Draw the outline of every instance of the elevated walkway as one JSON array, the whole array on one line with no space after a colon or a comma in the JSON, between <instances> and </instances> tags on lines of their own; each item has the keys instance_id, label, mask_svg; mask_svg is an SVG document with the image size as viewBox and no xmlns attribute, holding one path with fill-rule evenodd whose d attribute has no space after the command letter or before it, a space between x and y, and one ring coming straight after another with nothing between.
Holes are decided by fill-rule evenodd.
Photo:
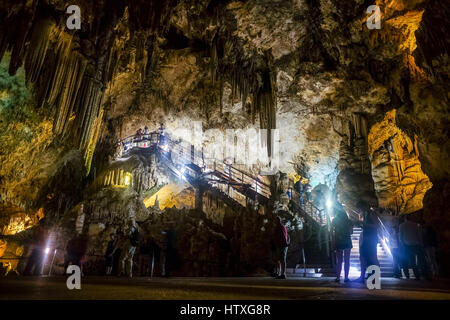
<instances>
[{"instance_id":1,"label":"elevated walkway","mask_svg":"<svg viewBox=\"0 0 450 320\"><path fill-rule=\"evenodd\" d=\"M156 154L157 158L168 168L173 179L183 181L188 183L197 189L207 190L222 200L229 206L233 208L245 207L256 204L267 205L271 197L270 186L264 182L260 178L235 167L221 160L206 158L203 152L198 151L192 146L186 148L187 143L182 141L173 141L166 135L157 132L153 132L142 137L131 136L119 142L120 149L119 158L140 150L145 154ZM318 209L311 201L299 202L299 194L293 189L293 181L290 181L290 209L297 215L303 218L320 229L329 227L330 220L324 210ZM330 264L297 266L299 268L291 268L287 270L290 275L311 277L334 276L334 271L330 260ZM353 246L351 254L351 267L350 276L359 276L359 236L361 232L361 228L355 228L352 236ZM383 245L378 245L378 255L383 276L392 276L392 259Z\"/></svg>"},{"instance_id":2,"label":"elevated walkway","mask_svg":"<svg viewBox=\"0 0 450 320\"><path fill-rule=\"evenodd\" d=\"M270 186L262 181L259 177L246 172L224 161L206 157L192 146L186 147L188 143L182 140L174 141L167 135L156 131L139 137L132 135L118 142L120 149L117 156L122 157L137 150L145 152L156 153L157 157L166 165L174 178L186 181L196 188L205 188L217 195L230 205L244 207L257 203L265 206L271 197ZM307 200L301 205L298 200L300 196L291 188L291 209L295 214L311 221L319 226L326 226L328 222L324 213Z\"/></svg>"}]
</instances>

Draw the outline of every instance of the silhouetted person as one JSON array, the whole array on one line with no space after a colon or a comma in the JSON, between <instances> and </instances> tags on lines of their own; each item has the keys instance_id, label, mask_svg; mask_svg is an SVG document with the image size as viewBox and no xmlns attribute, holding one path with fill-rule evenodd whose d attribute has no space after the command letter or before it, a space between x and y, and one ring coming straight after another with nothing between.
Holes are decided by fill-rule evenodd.
<instances>
[{"instance_id":1,"label":"silhouetted person","mask_svg":"<svg viewBox=\"0 0 450 320\"><path fill-rule=\"evenodd\" d=\"M439 268L436 259L436 249L438 245L437 235L434 229L431 225L425 225L423 229L423 241L425 253L426 258L431 277L436 277L439 273Z\"/></svg>"},{"instance_id":2,"label":"silhouetted person","mask_svg":"<svg viewBox=\"0 0 450 320\"><path fill-rule=\"evenodd\" d=\"M335 208L335 213L336 215L331 224L333 237L334 241L334 247L336 255L336 277L335 281L339 283L342 268L342 264L344 261L344 273L345 275L344 282L348 282L350 278L348 278L350 267L350 254L352 247L352 243L351 236L353 229L353 225L346 213L343 207L336 203Z\"/></svg>"},{"instance_id":3,"label":"silhouetted person","mask_svg":"<svg viewBox=\"0 0 450 320\"><path fill-rule=\"evenodd\" d=\"M378 233L378 225L377 218L375 214L370 208L366 202L360 201L357 206L361 215L363 216L362 229L360 244L360 254L361 274L357 281L364 282L365 278L365 274L368 266L375 265L379 266L377 255Z\"/></svg>"},{"instance_id":4,"label":"silhouetted person","mask_svg":"<svg viewBox=\"0 0 450 320\"><path fill-rule=\"evenodd\" d=\"M135 221L131 221L130 226L128 233L124 236L120 242L122 251L121 250L120 267L119 276L126 275L131 278L132 277L133 261L134 255L137 247L139 243L139 238L140 236Z\"/></svg>"},{"instance_id":5,"label":"silhouetted person","mask_svg":"<svg viewBox=\"0 0 450 320\"><path fill-rule=\"evenodd\" d=\"M304 186L300 181L302 180L298 180L294 185L294 189L298 192L299 198L299 203L301 207L303 204L303 200Z\"/></svg>"},{"instance_id":6,"label":"silhouetted person","mask_svg":"<svg viewBox=\"0 0 450 320\"><path fill-rule=\"evenodd\" d=\"M399 238L405 249L406 259L408 266L412 268L414 273L415 279L418 280L420 279L421 275L426 275L426 271L425 267L423 246L422 239L422 232L419 224L410 220L411 217L405 216L405 221L400 225L399 230Z\"/></svg>"},{"instance_id":7,"label":"silhouetted person","mask_svg":"<svg viewBox=\"0 0 450 320\"><path fill-rule=\"evenodd\" d=\"M157 130L159 139L159 144L161 145L165 145L167 141L166 140L166 135L165 128L163 123L161 123L160 126L161 127Z\"/></svg>"},{"instance_id":8,"label":"silhouetted person","mask_svg":"<svg viewBox=\"0 0 450 320\"><path fill-rule=\"evenodd\" d=\"M402 274L402 269L404 269L404 256L403 258L401 247L399 243L398 234L398 221L395 221L393 226L390 228L390 232L389 245L393 259L393 263L394 275L395 278L401 278ZM406 275L408 271L406 268L404 271Z\"/></svg>"},{"instance_id":9,"label":"silhouetted person","mask_svg":"<svg viewBox=\"0 0 450 320\"><path fill-rule=\"evenodd\" d=\"M163 268L163 277L169 277L174 269L177 267L178 258L178 254L177 250L178 246L178 234L172 225L165 233L166 238L164 243Z\"/></svg>"},{"instance_id":10,"label":"silhouetted person","mask_svg":"<svg viewBox=\"0 0 450 320\"><path fill-rule=\"evenodd\" d=\"M145 126L143 134L144 134L144 137L145 139L149 139L149 136L150 132L148 127L146 126Z\"/></svg>"},{"instance_id":11,"label":"silhouetted person","mask_svg":"<svg viewBox=\"0 0 450 320\"><path fill-rule=\"evenodd\" d=\"M145 276L153 274L154 267L154 263L158 256L158 251L159 249L153 237L147 237L143 242L140 248L139 256L140 274Z\"/></svg>"},{"instance_id":12,"label":"silhouetted person","mask_svg":"<svg viewBox=\"0 0 450 320\"><path fill-rule=\"evenodd\" d=\"M84 264L88 247L88 236L85 234L78 234L71 239L70 239L66 247L66 252L65 271L70 264L79 266L83 275L83 264Z\"/></svg>"},{"instance_id":13,"label":"silhouetted person","mask_svg":"<svg viewBox=\"0 0 450 320\"><path fill-rule=\"evenodd\" d=\"M312 201L312 187L308 182L308 185L307 183L305 187L304 185L304 191L306 195L306 200L308 201Z\"/></svg>"},{"instance_id":14,"label":"silhouetted person","mask_svg":"<svg viewBox=\"0 0 450 320\"><path fill-rule=\"evenodd\" d=\"M48 235L46 230L43 226L43 221L41 220L38 225L35 229L33 235L33 242L31 246L31 253L28 259L27 264L23 273L25 275L41 275L43 271L43 265L45 257L45 253L47 238Z\"/></svg>"},{"instance_id":15,"label":"silhouetted person","mask_svg":"<svg viewBox=\"0 0 450 320\"><path fill-rule=\"evenodd\" d=\"M106 275L111 275L114 263L114 254L117 248L117 239L116 234L112 233L110 235L110 239L111 239L108 243L107 249L105 255Z\"/></svg>"},{"instance_id":16,"label":"silhouetted person","mask_svg":"<svg viewBox=\"0 0 450 320\"><path fill-rule=\"evenodd\" d=\"M143 139L142 138L143 133L141 128L139 128L136 133L136 141L139 142Z\"/></svg>"},{"instance_id":17,"label":"silhouetted person","mask_svg":"<svg viewBox=\"0 0 450 320\"><path fill-rule=\"evenodd\" d=\"M116 248L113 254L113 259L112 274L115 275L119 275L120 267L120 260L122 253L122 243L124 240L124 235L123 231L119 229L116 233L116 239L117 243L116 244Z\"/></svg>"},{"instance_id":18,"label":"silhouetted person","mask_svg":"<svg viewBox=\"0 0 450 320\"><path fill-rule=\"evenodd\" d=\"M286 259L289 243L290 245L290 238L286 226L282 223L282 219L278 216L277 218L272 240L275 251L275 256L277 264L277 279L286 279Z\"/></svg>"}]
</instances>

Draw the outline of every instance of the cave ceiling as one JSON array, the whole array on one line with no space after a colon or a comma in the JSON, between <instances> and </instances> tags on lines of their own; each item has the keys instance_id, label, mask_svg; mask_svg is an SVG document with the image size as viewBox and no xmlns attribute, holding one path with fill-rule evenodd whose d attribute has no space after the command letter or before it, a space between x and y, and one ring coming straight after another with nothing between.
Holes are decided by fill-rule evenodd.
<instances>
[{"instance_id":1,"label":"cave ceiling","mask_svg":"<svg viewBox=\"0 0 450 320\"><path fill-rule=\"evenodd\" d=\"M36 109L48 112L46 119L51 122L56 145L79 151L88 173L91 167L99 167L113 152L113 142L134 133L138 127L156 128L164 122L169 132L191 127L194 121L200 121L203 129L260 128L279 129L280 169L291 174L305 167L314 184L325 183L333 187L340 171L353 167L343 163L341 141L352 149L356 138L367 139L368 129L362 131L359 124L362 120L368 128L382 120L387 111L397 109L398 125L412 140L417 134L421 160L423 170L432 179L442 179L448 175L449 69L448 5L441 1L425 0L375 0L381 10L382 29L368 30L366 9L374 1L360 0L251 0L247 1L191 0L146 1L142 0L65 1L57 0L3 0L0 5L0 56L9 58L8 72L13 75L23 70L27 87L33 94ZM66 7L75 4L81 8L81 30L68 30Z\"/></svg>"}]
</instances>

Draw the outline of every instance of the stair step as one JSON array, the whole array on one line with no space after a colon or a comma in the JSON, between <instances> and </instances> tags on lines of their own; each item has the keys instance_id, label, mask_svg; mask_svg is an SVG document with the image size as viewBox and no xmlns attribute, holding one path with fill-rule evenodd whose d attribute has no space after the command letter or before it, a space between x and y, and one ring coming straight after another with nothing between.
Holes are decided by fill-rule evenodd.
<instances>
[{"instance_id":1,"label":"stair step","mask_svg":"<svg viewBox=\"0 0 450 320\"><path fill-rule=\"evenodd\" d=\"M298 269L290 268L286 268L286 271L288 271L294 274L296 273L301 274L306 273L304 272L311 274L315 274L316 272L315 268L306 268L305 270L302 268L296 268Z\"/></svg>"}]
</instances>

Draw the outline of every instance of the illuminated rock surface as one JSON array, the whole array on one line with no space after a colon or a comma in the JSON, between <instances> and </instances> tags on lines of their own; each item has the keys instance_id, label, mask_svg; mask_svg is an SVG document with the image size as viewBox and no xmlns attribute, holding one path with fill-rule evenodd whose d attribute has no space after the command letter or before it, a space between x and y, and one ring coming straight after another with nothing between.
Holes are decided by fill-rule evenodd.
<instances>
[{"instance_id":1,"label":"illuminated rock surface","mask_svg":"<svg viewBox=\"0 0 450 320\"><path fill-rule=\"evenodd\" d=\"M351 208L362 198L374 205L407 214L423 209L425 220L435 226L441 237L441 257L450 253L449 212L445 199L449 196L450 146L448 137L449 119L449 8L443 1L423 0L378 0L382 16L382 29L373 31L367 28L366 0L317 0L181 1L79 1L82 14L82 31L71 31L66 28L66 1L6 1L0 4L0 131L0 198L6 207L17 207L26 215L42 208L51 225L67 225L67 230L73 230L80 204L86 204L86 225L92 224L91 233L101 244L96 250L101 251L111 228L118 226L130 217L130 207L144 221L156 212L143 204L165 185L171 182L163 168L136 157L117 163L117 142L147 125L152 132L163 123L173 137L183 129L192 129L197 120L204 131L216 129L203 143L183 134L198 149L211 147L227 129L278 129L279 169L290 177L299 174L308 178L317 191L325 185ZM243 233L242 243L258 241L265 216L255 212L254 222L230 218ZM211 198L206 219L222 223L236 210L230 206L223 207ZM163 207L181 207L193 201L194 191L183 186L184 190L165 200ZM88 216L105 215L121 211L122 222L103 228L102 221L89 222ZM2 229L18 229L10 211L1 212ZM239 253L245 261L256 260L257 247L247 246ZM239 165L257 175L267 163L265 159L252 165ZM232 235L223 225L213 231L224 234L230 242ZM235 156L237 163L245 159L245 151L239 150Z\"/></svg>"},{"instance_id":2,"label":"illuminated rock surface","mask_svg":"<svg viewBox=\"0 0 450 320\"><path fill-rule=\"evenodd\" d=\"M403 132L396 126L395 117L395 109L387 114L383 121L374 125L371 129L369 136L369 153L371 158L372 168L372 176L374 180L375 188L380 206L386 208L390 208L400 213L410 213L420 210L423 206L422 201L425 194L432 186L428 177L423 173L419 159L419 154L417 136L415 136L414 142Z\"/></svg>"}]
</instances>

